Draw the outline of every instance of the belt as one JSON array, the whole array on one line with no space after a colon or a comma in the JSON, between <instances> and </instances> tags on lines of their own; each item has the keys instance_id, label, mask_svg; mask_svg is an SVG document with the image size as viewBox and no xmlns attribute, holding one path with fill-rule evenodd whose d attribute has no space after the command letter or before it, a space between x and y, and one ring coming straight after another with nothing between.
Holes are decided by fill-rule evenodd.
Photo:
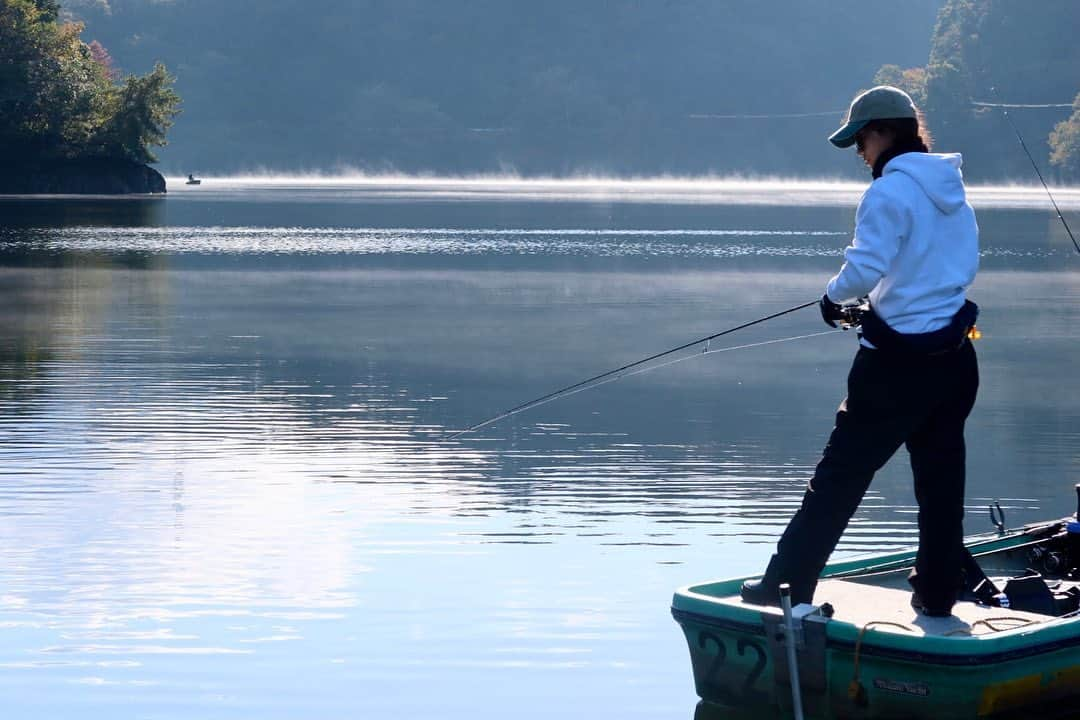
<instances>
[{"instance_id":1,"label":"belt","mask_svg":"<svg viewBox=\"0 0 1080 720\"><path fill-rule=\"evenodd\" d=\"M960 349L968 339L968 334L974 325L979 313L978 305L967 299L964 304L947 325L937 330L925 333L900 333L890 326L870 307L862 314L860 335L879 349L887 352L915 356L930 356L946 354Z\"/></svg>"}]
</instances>

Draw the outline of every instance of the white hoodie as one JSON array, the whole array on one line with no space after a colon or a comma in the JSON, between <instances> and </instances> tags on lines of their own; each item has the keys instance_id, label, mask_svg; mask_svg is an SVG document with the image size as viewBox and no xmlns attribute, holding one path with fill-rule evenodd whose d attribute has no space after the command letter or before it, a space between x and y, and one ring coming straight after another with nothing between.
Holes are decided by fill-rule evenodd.
<instances>
[{"instance_id":1,"label":"white hoodie","mask_svg":"<svg viewBox=\"0 0 1080 720\"><path fill-rule=\"evenodd\" d=\"M835 303L868 295L877 314L897 332L909 334L930 332L945 326L965 302L965 290L973 282L978 266L978 228L972 207L967 203L960 170L962 155L909 152L893 158L883 168L882 176L873 182L863 196L857 209L855 233L851 244L845 251L845 261L839 272L827 285L827 294Z\"/></svg>"}]
</instances>

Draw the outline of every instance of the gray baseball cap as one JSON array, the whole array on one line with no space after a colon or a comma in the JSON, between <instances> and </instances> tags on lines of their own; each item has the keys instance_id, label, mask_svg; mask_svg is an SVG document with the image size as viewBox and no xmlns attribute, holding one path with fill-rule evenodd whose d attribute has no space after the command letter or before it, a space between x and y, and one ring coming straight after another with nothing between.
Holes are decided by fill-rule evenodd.
<instances>
[{"instance_id":1,"label":"gray baseball cap","mask_svg":"<svg viewBox=\"0 0 1080 720\"><path fill-rule=\"evenodd\" d=\"M902 118L917 118L917 110L910 96L896 87L882 85L874 87L860 94L852 101L844 124L828 138L831 143L840 148L847 148L854 144L856 133L872 120Z\"/></svg>"}]
</instances>

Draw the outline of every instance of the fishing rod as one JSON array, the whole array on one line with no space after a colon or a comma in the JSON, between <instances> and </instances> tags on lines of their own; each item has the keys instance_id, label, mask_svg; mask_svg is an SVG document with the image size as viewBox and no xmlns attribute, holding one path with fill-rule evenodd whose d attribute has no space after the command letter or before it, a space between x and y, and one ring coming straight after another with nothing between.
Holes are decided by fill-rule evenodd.
<instances>
[{"instance_id":1,"label":"fishing rod","mask_svg":"<svg viewBox=\"0 0 1080 720\"><path fill-rule=\"evenodd\" d=\"M681 345L577 382L511 408L486 420L450 434L446 439L454 439L482 428L519 413L576 393L625 377L686 360L690 357L681 358L658 365L640 368L650 362L698 345L707 343L717 338L817 304L818 301L811 301L728 329ZM1040 170L1017 127L1009 116L1006 104L974 103L983 106L998 107L1014 132L1033 167L1057 214L1078 253L1080 253L1080 246L1060 210ZM861 315L865 310L863 304L844 307L841 327L846 330L860 325ZM723 349L730 350L806 338L825 332ZM816 115L817 112L797 115ZM706 345L705 353L711 352ZM698 115L703 118L712 116Z\"/></svg>"},{"instance_id":2,"label":"fishing rod","mask_svg":"<svg viewBox=\"0 0 1080 720\"><path fill-rule=\"evenodd\" d=\"M1061 212L1040 170L1017 127L1013 122L1005 106L999 104L1002 114L1016 135L1020 144L1032 165L1053 206L1058 218L1062 223L1069 237L1078 253L1080 253L1080 245L1077 241ZM983 103L977 103L975 104L990 105ZM1017 105L1016 107L1026 107Z\"/></svg>"},{"instance_id":3,"label":"fishing rod","mask_svg":"<svg viewBox=\"0 0 1080 720\"><path fill-rule=\"evenodd\" d=\"M628 372L646 364L680 351L702 344L706 344L705 354L709 352L708 345L712 340L735 332L818 304L819 300L814 300L736 326L708 336L678 346L577 382L511 408L495 416L449 435L446 439L454 439L460 436L477 430L511 416L561 398L635 373ZM812 335L795 338L787 338L784 340L798 339ZM781 341L769 341L761 344L767 344Z\"/></svg>"}]
</instances>

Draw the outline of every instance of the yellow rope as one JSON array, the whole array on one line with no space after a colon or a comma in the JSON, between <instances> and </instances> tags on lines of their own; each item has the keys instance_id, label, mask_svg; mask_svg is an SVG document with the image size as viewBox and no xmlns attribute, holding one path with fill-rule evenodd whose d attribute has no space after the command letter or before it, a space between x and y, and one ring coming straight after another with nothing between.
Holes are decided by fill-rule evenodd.
<instances>
[{"instance_id":1,"label":"yellow rope","mask_svg":"<svg viewBox=\"0 0 1080 720\"><path fill-rule=\"evenodd\" d=\"M865 689L860 682L860 662L861 648L864 636L868 629L874 626L889 626L913 633L917 630L903 624L889 621L870 621L861 627L855 645L853 665L853 678L849 686L849 697L858 704L865 705L866 701ZM983 624L993 632L998 632L1030 624L1034 624L1038 621L1032 619L1013 616L1002 616L981 619L974 622L967 628L961 628L943 634L947 636L963 633L971 634L972 629ZM994 622L1017 622L1022 624L1003 628L994 627Z\"/></svg>"},{"instance_id":2,"label":"yellow rope","mask_svg":"<svg viewBox=\"0 0 1080 720\"><path fill-rule=\"evenodd\" d=\"M943 634L946 636L961 634L975 635L971 630L980 625L985 625L992 632L999 632L1016 628L1031 624L1035 624L1039 621L1027 618L1012 616L1003 616L980 619L975 621L967 628L959 628ZM1003 628L994 627L993 622L1017 622L1021 624Z\"/></svg>"},{"instance_id":3,"label":"yellow rope","mask_svg":"<svg viewBox=\"0 0 1080 720\"><path fill-rule=\"evenodd\" d=\"M854 685L859 682L859 654L863 648L863 636L866 635L866 630L875 625L888 625L891 627L898 627L911 633L915 633L915 629L899 623L891 623L886 620L872 620L864 625L859 631L859 637L855 639L855 671L854 675L851 679L851 684Z\"/></svg>"}]
</instances>

